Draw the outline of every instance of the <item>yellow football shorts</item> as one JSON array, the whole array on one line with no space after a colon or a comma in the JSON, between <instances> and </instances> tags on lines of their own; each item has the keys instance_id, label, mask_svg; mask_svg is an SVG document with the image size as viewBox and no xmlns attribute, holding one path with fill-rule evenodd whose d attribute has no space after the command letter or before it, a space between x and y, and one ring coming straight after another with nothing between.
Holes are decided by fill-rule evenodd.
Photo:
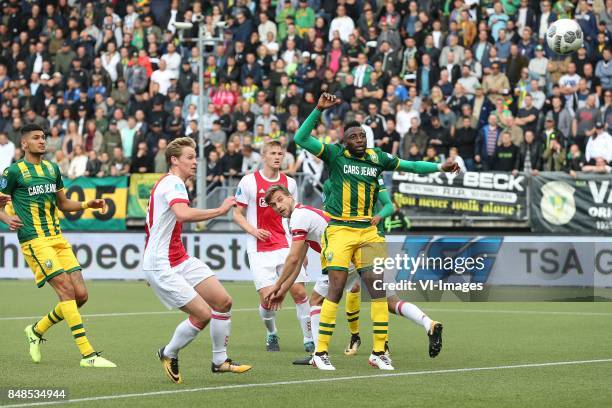
<instances>
[{"instance_id":1,"label":"yellow football shorts","mask_svg":"<svg viewBox=\"0 0 612 408\"><path fill-rule=\"evenodd\" d=\"M38 287L44 286L47 281L53 277L61 273L69 273L82 269L72 250L72 246L64 239L62 235L36 238L32 240L22 243L21 247L27 263L34 273L36 283Z\"/></svg>"},{"instance_id":2,"label":"yellow football shorts","mask_svg":"<svg viewBox=\"0 0 612 408\"><path fill-rule=\"evenodd\" d=\"M335 270L348 271L351 261L359 273L369 269L373 266L375 257L386 257L386 246L384 237L380 235L376 227L372 226L368 223L358 222L344 222L332 220L326 229L322 240L321 263L324 275L330 270Z\"/></svg>"}]
</instances>

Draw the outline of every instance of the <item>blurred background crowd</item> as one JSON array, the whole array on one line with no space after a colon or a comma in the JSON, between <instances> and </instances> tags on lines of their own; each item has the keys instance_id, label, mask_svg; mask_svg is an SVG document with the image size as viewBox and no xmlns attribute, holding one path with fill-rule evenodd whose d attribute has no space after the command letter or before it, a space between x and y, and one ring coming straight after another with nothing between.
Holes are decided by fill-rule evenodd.
<instances>
[{"instance_id":1,"label":"blurred background crowd","mask_svg":"<svg viewBox=\"0 0 612 408\"><path fill-rule=\"evenodd\" d=\"M13 0L0 3L0 171L23 155L19 143L20 127L33 121L49 129L47 159L57 162L66 177L117 175L166 171L165 146L174 138L186 135L196 139L200 128L204 128L209 190L262 165L259 150L266 140L279 139L287 149L283 170L288 173L305 172L318 182L325 177L321 161L294 146L293 136L324 90L340 97L345 103L325 112L315 135L328 144L341 141L343 121L357 120L371 127L376 146L403 159L437 161L455 158L464 170L534 173L540 171L609 172L612 159L612 53L609 40L612 27L612 1L452 0L269 0L92 2L75 0L41 1ZM586 45L571 57L552 54L545 42L547 27L558 18L576 18L583 30ZM198 117L198 68L203 64L205 115ZM202 18L207 42L203 56L194 41ZM180 36L175 27L177 21L195 22L192 30Z\"/></svg>"}]
</instances>

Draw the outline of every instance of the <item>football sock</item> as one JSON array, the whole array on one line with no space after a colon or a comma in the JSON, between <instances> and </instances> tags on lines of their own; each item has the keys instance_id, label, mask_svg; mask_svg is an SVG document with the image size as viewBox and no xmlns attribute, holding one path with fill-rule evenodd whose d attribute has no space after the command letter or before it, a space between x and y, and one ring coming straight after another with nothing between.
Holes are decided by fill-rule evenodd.
<instances>
[{"instance_id":1,"label":"football sock","mask_svg":"<svg viewBox=\"0 0 612 408\"><path fill-rule=\"evenodd\" d=\"M361 301L360 300L360 291L354 293L349 291L347 294L346 299L345 307L347 320L351 334L358 334L360 327L359 317Z\"/></svg>"},{"instance_id":2,"label":"football sock","mask_svg":"<svg viewBox=\"0 0 612 408\"><path fill-rule=\"evenodd\" d=\"M388 337L388 326L389 316L387 298L381 299L372 299L371 308L371 317L373 324L373 352L384 352L385 348L385 343Z\"/></svg>"},{"instance_id":3,"label":"football sock","mask_svg":"<svg viewBox=\"0 0 612 408\"><path fill-rule=\"evenodd\" d=\"M227 360L227 345L228 345L231 328L231 313L229 312L225 313L213 311L210 326L210 334L212 343L213 363L217 365L221 364Z\"/></svg>"},{"instance_id":4,"label":"football sock","mask_svg":"<svg viewBox=\"0 0 612 408\"><path fill-rule=\"evenodd\" d=\"M328 352L329 345L335 326L338 307L338 304L325 299L323 302L320 315L319 332L316 352L324 352Z\"/></svg>"},{"instance_id":5,"label":"football sock","mask_svg":"<svg viewBox=\"0 0 612 408\"><path fill-rule=\"evenodd\" d=\"M311 328L313 341L316 345L317 344L319 329L320 314L321 312L321 306L311 306L310 309L310 314Z\"/></svg>"},{"instance_id":6,"label":"football sock","mask_svg":"<svg viewBox=\"0 0 612 408\"><path fill-rule=\"evenodd\" d=\"M164 347L164 356L171 358L177 358L179 350L187 346L199 333L205 326L200 322L197 321L190 316L189 318L181 322L176 328L172 338L168 344Z\"/></svg>"},{"instance_id":7,"label":"football sock","mask_svg":"<svg viewBox=\"0 0 612 408\"><path fill-rule=\"evenodd\" d=\"M431 319L418 307L414 304L402 301L398 301L395 308L397 315L402 316L414 322L415 324L423 326L428 333L431 326Z\"/></svg>"},{"instance_id":8,"label":"football sock","mask_svg":"<svg viewBox=\"0 0 612 408\"><path fill-rule=\"evenodd\" d=\"M312 341L312 335L310 317L310 311L309 300L307 296L301 301L296 302L296 309L297 317L301 327L303 335L303 339L304 343Z\"/></svg>"},{"instance_id":9,"label":"football sock","mask_svg":"<svg viewBox=\"0 0 612 408\"><path fill-rule=\"evenodd\" d=\"M66 300L68 301L63 301L58 304L60 306L62 314L68 325L69 326L78 348L83 357L89 357L94 353L94 349L87 339L81 316L78 310L77 305L75 300Z\"/></svg>"},{"instance_id":10,"label":"football sock","mask_svg":"<svg viewBox=\"0 0 612 408\"><path fill-rule=\"evenodd\" d=\"M276 334L277 330L276 328L275 321L276 311L271 310L267 308L260 304L259 309L259 313L262 320L263 321L268 333L268 335L272 334Z\"/></svg>"},{"instance_id":11,"label":"football sock","mask_svg":"<svg viewBox=\"0 0 612 408\"><path fill-rule=\"evenodd\" d=\"M48 314L42 318L34 325L33 329L35 333L41 338L47 330L55 324L59 323L64 319L60 303L58 303Z\"/></svg>"}]
</instances>

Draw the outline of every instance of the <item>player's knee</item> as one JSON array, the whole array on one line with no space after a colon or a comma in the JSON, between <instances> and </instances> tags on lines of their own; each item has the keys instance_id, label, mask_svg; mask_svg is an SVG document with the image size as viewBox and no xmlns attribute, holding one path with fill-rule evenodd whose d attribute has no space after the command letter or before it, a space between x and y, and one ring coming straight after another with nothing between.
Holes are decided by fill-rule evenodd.
<instances>
[{"instance_id":1,"label":"player's knee","mask_svg":"<svg viewBox=\"0 0 612 408\"><path fill-rule=\"evenodd\" d=\"M215 310L219 312L226 313L231 311L232 305L233 300L232 299L229 295L220 301L218 305L216 305Z\"/></svg>"},{"instance_id":2,"label":"player's knee","mask_svg":"<svg viewBox=\"0 0 612 408\"><path fill-rule=\"evenodd\" d=\"M88 295L87 291L78 291L80 292L75 292L75 298L77 305L79 308L83 306L87 301L88 299Z\"/></svg>"},{"instance_id":3,"label":"player's knee","mask_svg":"<svg viewBox=\"0 0 612 408\"><path fill-rule=\"evenodd\" d=\"M191 315L192 319L193 319L203 327L207 325L210 322L211 318L211 310L208 308L207 308L199 310L197 313Z\"/></svg>"},{"instance_id":4,"label":"player's knee","mask_svg":"<svg viewBox=\"0 0 612 408\"><path fill-rule=\"evenodd\" d=\"M291 289L291 294L294 300L298 301L302 301L307 296L304 284L294 284Z\"/></svg>"},{"instance_id":5,"label":"player's knee","mask_svg":"<svg viewBox=\"0 0 612 408\"><path fill-rule=\"evenodd\" d=\"M321 306L323 302L324 298L324 297L319 294L318 293L313 291L310 297L310 306Z\"/></svg>"},{"instance_id":6,"label":"player's knee","mask_svg":"<svg viewBox=\"0 0 612 408\"><path fill-rule=\"evenodd\" d=\"M52 285L61 300L75 300L75 291L74 287L71 282L63 273L52 279Z\"/></svg>"}]
</instances>

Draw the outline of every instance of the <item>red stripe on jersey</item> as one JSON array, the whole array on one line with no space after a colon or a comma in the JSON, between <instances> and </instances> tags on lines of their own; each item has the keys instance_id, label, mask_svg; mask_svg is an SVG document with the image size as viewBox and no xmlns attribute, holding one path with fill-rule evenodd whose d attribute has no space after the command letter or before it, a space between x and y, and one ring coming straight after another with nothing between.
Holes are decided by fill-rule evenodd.
<instances>
[{"instance_id":1,"label":"red stripe on jersey","mask_svg":"<svg viewBox=\"0 0 612 408\"><path fill-rule=\"evenodd\" d=\"M145 248L147 247L149 236L150 228L148 227L153 225L154 207L154 194L157 186L163 179L169 175L169 173L161 177L155 184L151 191L148 209L148 221L149 219L148 226L145 222Z\"/></svg>"},{"instance_id":2,"label":"red stripe on jersey","mask_svg":"<svg viewBox=\"0 0 612 408\"><path fill-rule=\"evenodd\" d=\"M321 253L322 249L321 245L318 242L310 240L308 240L306 241L309 246L318 253Z\"/></svg>"},{"instance_id":3,"label":"red stripe on jersey","mask_svg":"<svg viewBox=\"0 0 612 408\"><path fill-rule=\"evenodd\" d=\"M169 206L170 207L171 207L175 204L180 203L185 203L188 205L190 204L189 200L181 198L177 198L170 201Z\"/></svg>"},{"instance_id":4,"label":"red stripe on jersey","mask_svg":"<svg viewBox=\"0 0 612 408\"><path fill-rule=\"evenodd\" d=\"M298 241L305 240L307 236L308 232L308 231L300 229L295 229L291 231L293 241Z\"/></svg>"},{"instance_id":5,"label":"red stripe on jersey","mask_svg":"<svg viewBox=\"0 0 612 408\"><path fill-rule=\"evenodd\" d=\"M299 301L295 301L296 304L304 304L304 303L308 302L309 299L307 295L306 297Z\"/></svg>"},{"instance_id":6,"label":"red stripe on jersey","mask_svg":"<svg viewBox=\"0 0 612 408\"><path fill-rule=\"evenodd\" d=\"M267 252L289 247L283 223L282 217L272 210L265 201L265 193L271 186L280 184L288 188L288 181L286 175L280 173L278 181L269 181L263 178L260 171L256 171L254 175L256 182L256 197L257 219L257 228L266 230L270 232L271 236L268 240L264 241L257 240L257 252Z\"/></svg>"},{"instance_id":7,"label":"red stripe on jersey","mask_svg":"<svg viewBox=\"0 0 612 408\"><path fill-rule=\"evenodd\" d=\"M247 207L248 205L248 204L237 201L236 200L237 205L241 207Z\"/></svg>"},{"instance_id":8,"label":"red stripe on jersey","mask_svg":"<svg viewBox=\"0 0 612 408\"><path fill-rule=\"evenodd\" d=\"M318 215L322 217L326 222L329 222L330 221L330 217L327 216L322 210L312 207L313 206L304 205L300 203L299 202L296 206L296 208L301 208L306 209L310 211L314 212Z\"/></svg>"},{"instance_id":9,"label":"red stripe on jersey","mask_svg":"<svg viewBox=\"0 0 612 408\"><path fill-rule=\"evenodd\" d=\"M182 227L182 223L176 222L174 226L170 240L168 251L169 262L171 267L174 267L180 264L189 258L186 252L181 239Z\"/></svg>"},{"instance_id":10,"label":"red stripe on jersey","mask_svg":"<svg viewBox=\"0 0 612 408\"><path fill-rule=\"evenodd\" d=\"M293 241L302 241L306 239L306 235L293 235L292 240Z\"/></svg>"}]
</instances>

